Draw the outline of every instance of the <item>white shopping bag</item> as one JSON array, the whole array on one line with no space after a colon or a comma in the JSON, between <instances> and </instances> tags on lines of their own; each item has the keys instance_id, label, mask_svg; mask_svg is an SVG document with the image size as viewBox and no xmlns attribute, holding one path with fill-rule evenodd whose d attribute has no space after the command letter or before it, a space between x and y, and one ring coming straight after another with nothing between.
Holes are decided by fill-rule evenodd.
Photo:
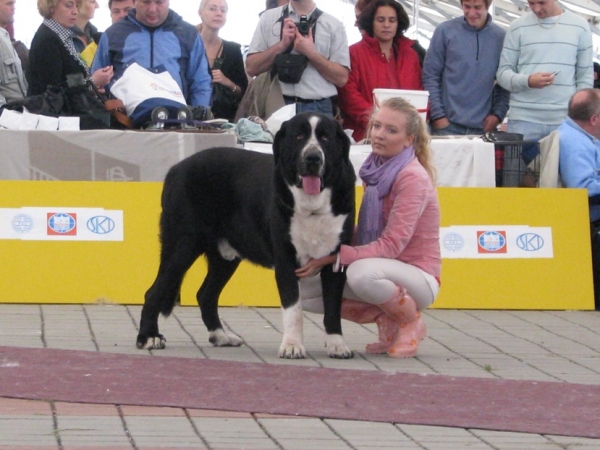
<instances>
[{"instance_id":1,"label":"white shopping bag","mask_svg":"<svg viewBox=\"0 0 600 450\"><path fill-rule=\"evenodd\" d=\"M111 93L118 99L122 100L128 115L131 116L137 106L147 100L157 98L166 99L186 107L186 102L183 94L179 86L168 71L159 73L155 73L142 67L135 62L128 67L120 78L114 83L110 89Z\"/></svg>"}]
</instances>

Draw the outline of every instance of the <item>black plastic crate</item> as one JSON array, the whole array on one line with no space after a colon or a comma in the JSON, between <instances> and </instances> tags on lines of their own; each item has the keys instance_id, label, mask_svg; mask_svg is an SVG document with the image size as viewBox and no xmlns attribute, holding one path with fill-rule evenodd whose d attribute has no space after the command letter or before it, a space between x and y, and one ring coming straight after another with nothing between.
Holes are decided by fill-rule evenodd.
<instances>
[{"instance_id":1,"label":"black plastic crate","mask_svg":"<svg viewBox=\"0 0 600 450\"><path fill-rule=\"evenodd\" d=\"M535 158L539 153L539 142L535 141L505 142L495 141L496 169L496 187L534 187L539 175L539 158Z\"/></svg>"},{"instance_id":2,"label":"black plastic crate","mask_svg":"<svg viewBox=\"0 0 600 450\"><path fill-rule=\"evenodd\" d=\"M539 141L533 141L523 140L523 135L515 133L496 132L486 134L482 137L484 141L493 143L495 147L495 160L496 182L496 187L534 187L539 175L539 158L535 158L539 153Z\"/></svg>"}]
</instances>

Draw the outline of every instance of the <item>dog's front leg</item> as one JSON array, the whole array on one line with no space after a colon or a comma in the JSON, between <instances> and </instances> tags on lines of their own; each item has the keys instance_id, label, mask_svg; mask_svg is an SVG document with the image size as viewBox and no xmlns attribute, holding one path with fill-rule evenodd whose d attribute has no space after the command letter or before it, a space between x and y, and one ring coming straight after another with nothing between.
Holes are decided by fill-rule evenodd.
<instances>
[{"instance_id":1,"label":"dog's front leg","mask_svg":"<svg viewBox=\"0 0 600 450\"><path fill-rule=\"evenodd\" d=\"M346 279L345 273L334 273L331 266L325 266L321 272L321 278L324 307L324 326L326 333L326 341L325 345L329 356L332 358L349 359L354 357L354 352L347 346L342 334L341 321L341 306L344 286Z\"/></svg>"},{"instance_id":2,"label":"dog's front leg","mask_svg":"<svg viewBox=\"0 0 600 450\"><path fill-rule=\"evenodd\" d=\"M294 273L295 266L288 264L280 264L276 267L275 274L281 300L283 320L283 339L279 349L279 358L302 359L307 357L305 348L303 342L303 315L301 303L299 297L299 287L298 280Z\"/></svg>"}]
</instances>

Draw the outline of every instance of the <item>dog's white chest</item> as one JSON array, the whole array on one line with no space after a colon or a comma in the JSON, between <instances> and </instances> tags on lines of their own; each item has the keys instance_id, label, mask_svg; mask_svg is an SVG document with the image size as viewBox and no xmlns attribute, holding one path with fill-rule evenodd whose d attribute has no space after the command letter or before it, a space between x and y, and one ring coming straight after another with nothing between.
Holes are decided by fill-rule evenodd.
<instances>
[{"instance_id":1,"label":"dog's white chest","mask_svg":"<svg viewBox=\"0 0 600 450\"><path fill-rule=\"evenodd\" d=\"M290 234L292 243L296 250L299 263L303 265L311 258L319 258L327 255L334 251L339 244L341 234L347 215L340 215L336 216L331 212L330 191L326 189L317 196L310 196L311 199L302 198L305 194L301 191L295 192L296 206L294 214L291 219ZM306 208L308 202L314 209ZM315 197L323 197L318 199Z\"/></svg>"}]
</instances>

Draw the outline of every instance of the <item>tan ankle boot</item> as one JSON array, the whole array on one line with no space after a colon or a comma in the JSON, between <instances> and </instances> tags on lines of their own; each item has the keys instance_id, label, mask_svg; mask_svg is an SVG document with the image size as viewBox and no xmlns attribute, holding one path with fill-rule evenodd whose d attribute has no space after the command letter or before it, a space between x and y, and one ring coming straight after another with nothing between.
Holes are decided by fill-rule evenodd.
<instances>
[{"instance_id":1,"label":"tan ankle boot","mask_svg":"<svg viewBox=\"0 0 600 450\"><path fill-rule=\"evenodd\" d=\"M399 334L388 350L388 354L393 357L404 358L416 356L419 344L426 337L426 327L417 308L415 301L407 294L406 289L398 287L397 293L388 301L378 306L390 316L392 320L398 324L399 330Z\"/></svg>"},{"instance_id":2,"label":"tan ankle boot","mask_svg":"<svg viewBox=\"0 0 600 450\"><path fill-rule=\"evenodd\" d=\"M397 323L392 320L383 310L376 305L366 303L348 299L343 299L342 306L342 318L360 324L373 323L377 323L379 342L366 345L366 353L371 354L377 354L386 353L397 338L399 328Z\"/></svg>"}]
</instances>

